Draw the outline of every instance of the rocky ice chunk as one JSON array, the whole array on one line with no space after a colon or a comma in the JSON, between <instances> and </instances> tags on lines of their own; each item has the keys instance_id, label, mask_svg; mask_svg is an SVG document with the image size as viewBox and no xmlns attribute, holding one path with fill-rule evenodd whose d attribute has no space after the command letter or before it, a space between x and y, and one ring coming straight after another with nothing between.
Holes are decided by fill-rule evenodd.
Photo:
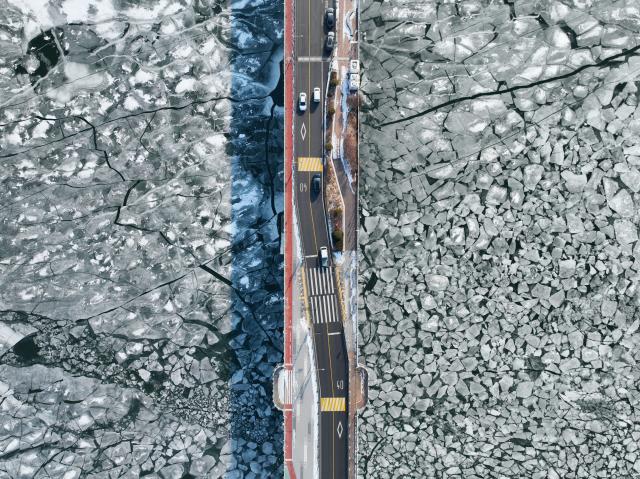
<instances>
[{"instance_id":1,"label":"rocky ice chunk","mask_svg":"<svg viewBox=\"0 0 640 479\"><path fill-rule=\"evenodd\" d=\"M431 274L426 276L426 283L432 291L445 291L449 284L449 281L447 277L442 275L435 274Z\"/></svg>"},{"instance_id":2,"label":"rocky ice chunk","mask_svg":"<svg viewBox=\"0 0 640 479\"><path fill-rule=\"evenodd\" d=\"M523 181L525 188L532 189L540 182L544 169L541 165L537 165L528 165L524 167L524 174Z\"/></svg>"},{"instance_id":3,"label":"rocky ice chunk","mask_svg":"<svg viewBox=\"0 0 640 479\"><path fill-rule=\"evenodd\" d=\"M433 2L391 1L362 3L362 149L370 152L362 162L360 200L367 214L367 236L360 237L362 279L385 274L385 281L361 282L360 356L370 369L369 403L359 422L359 476L386 479L398 477L547 478L635 477L639 472L640 414L634 404L640 393L634 371L640 340L640 271L638 239L640 188L640 127L637 84L640 58L620 52L640 43L640 29L634 2ZM368 224L388 225L372 234ZM404 220L409 212L418 219L410 224Z\"/></svg>"},{"instance_id":4,"label":"rocky ice chunk","mask_svg":"<svg viewBox=\"0 0 640 479\"><path fill-rule=\"evenodd\" d=\"M621 244L627 244L634 243L638 238L638 229L635 224L628 220L614 220L614 227L616 238Z\"/></svg>"},{"instance_id":5,"label":"rocky ice chunk","mask_svg":"<svg viewBox=\"0 0 640 479\"><path fill-rule=\"evenodd\" d=\"M624 217L630 217L634 215L635 211L635 206L632 198L630 193L626 189L622 189L608 201L610 208L621 216Z\"/></svg>"},{"instance_id":6,"label":"rocky ice chunk","mask_svg":"<svg viewBox=\"0 0 640 479\"><path fill-rule=\"evenodd\" d=\"M578 193L582 191L585 187L587 183L587 178L585 174L575 174L569 171L562 172L562 176L565 181L565 186L569 192L574 193Z\"/></svg>"}]
</instances>

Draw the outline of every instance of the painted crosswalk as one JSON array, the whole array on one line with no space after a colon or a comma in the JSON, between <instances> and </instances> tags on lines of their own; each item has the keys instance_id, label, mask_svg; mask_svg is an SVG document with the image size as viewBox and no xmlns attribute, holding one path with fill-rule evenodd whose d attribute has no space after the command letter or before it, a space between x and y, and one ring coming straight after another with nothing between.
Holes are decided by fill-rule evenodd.
<instances>
[{"instance_id":1,"label":"painted crosswalk","mask_svg":"<svg viewBox=\"0 0 640 479\"><path fill-rule=\"evenodd\" d=\"M342 412L346 411L346 397L321 397L321 412Z\"/></svg>"},{"instance_id":2,"label":"painted crosswalk","mask_svg":"<svg viewBox=\"0 0 640 479\"><path fill-rule=\"evenodd\" d=\"M322 159L319 157L298 157L298 171L321 172L323 171Z\"/></svg>"},{"instance_id":3,"label":"painted crosswalk","mask_svg":"<svg viewBox=\"0 0 640 479\"><path fill-rule=\"evenodd\" d=\"M304 273L306 278L305 285L305 290L308 294L308 300L311 313L312 322L316 324L322 324L340 322L341 320L339 305L337 300L335 282L333 274L333 268L329 267L318 267L314 268L307 268Z\"/></svg>"},{"instance_id":4,"label":"painted crosswalk","mask_svg":"<svg viewBox=\"0 0 640 479\"><path fill-rule=\"evenodd\" d=\"M340 321L340 317L337 303L335 295L323 295L319 296L312 296L310 297L312 312L312 318L314 323L319 324L331 323Z\"/></svg>"},{"instance_id":5,"label":"painted crosswalk","mask_svg":"<svg viewBox=\"0 0 640 479\"><path fill-rule=\"evenodd\" d=\"M321 57L317 56L299 56L297 59L298 63L305 62L322 62L325 60Z\"/></svg>"},{"instance_id":6,"label":"painted crosswalk","mask_svg":"<svg viewBox=\"0 0 640 479\"><path fill-rule=\"evenodd\" d=\"M311 295L332 294L334 293L334 286L333 268L319 267L321 268L311 268L307 269L307 276Z\"/></svg>"},{"instance_id":7,"label":"painted crosswalk","mask_svg":"<svg viewBox=\"0 0 640 479\"><path fill-rule=\"evenodd\" d=\"M290 407L293 402L294 378L293 369L286 369L285 387L285 391L284 398L286 406Z\"/></svg>"}]
</instances>

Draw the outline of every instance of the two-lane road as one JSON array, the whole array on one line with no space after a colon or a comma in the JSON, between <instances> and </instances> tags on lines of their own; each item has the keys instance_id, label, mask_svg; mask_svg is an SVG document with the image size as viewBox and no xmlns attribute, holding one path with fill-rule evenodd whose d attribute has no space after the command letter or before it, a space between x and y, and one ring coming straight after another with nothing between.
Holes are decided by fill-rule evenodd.
<instances>
[{"instance_id":1,"label":"two-lane road","mask_svg":"<svg viewBox=\"0 0 640 479\"><path fill-rule=\"evenodd\" d=\"M295 104L294 130L295 178L294 189L295 201L304 257L303 281L306 307L313 332L315 357L320 397L320 479L346 479L348 475L347 409L348 405L348 360L335 272L331 260L328 267L323 267L319 262L318 253L321 247L331 248L322 192L313 189L313 177L319 174L324 185L323 153L324 147L323 121L327 72L329 67L329 59L324 48L325 37L324 16L327 3L316 0L295 0L295 97L297 102L300 91L307 94L307 111L301 112ZM313 102L313 88L321 88L321 102Z\"/></svg>"}]
</instances>

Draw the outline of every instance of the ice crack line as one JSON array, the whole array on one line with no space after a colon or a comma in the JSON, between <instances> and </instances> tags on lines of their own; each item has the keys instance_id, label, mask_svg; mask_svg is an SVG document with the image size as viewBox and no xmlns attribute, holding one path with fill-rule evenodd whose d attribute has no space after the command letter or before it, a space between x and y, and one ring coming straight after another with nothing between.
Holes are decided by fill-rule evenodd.
<instances>
[{"instance_id":1,"label":"ice crack line","mask_svg":"<svg viewBox=\"0 0 640 479\"><path fill-rule=\"evenodd\" d=\"M577 74L589 68L600 67L605 66L621 57L631 56L640 49L640 44L634 47L608 57L598 62L581 66L570 72L545 79L536 81L525 85L519 85L495 91L483 92L463 97L452 99L427 109L421 112L405 117L374 125L375 129L412 120L433 112L437 111L442 108L456 104L465 101L485 97L503 94L531 88L540 85L568 78Z\"/></svg>"}]
</instances>

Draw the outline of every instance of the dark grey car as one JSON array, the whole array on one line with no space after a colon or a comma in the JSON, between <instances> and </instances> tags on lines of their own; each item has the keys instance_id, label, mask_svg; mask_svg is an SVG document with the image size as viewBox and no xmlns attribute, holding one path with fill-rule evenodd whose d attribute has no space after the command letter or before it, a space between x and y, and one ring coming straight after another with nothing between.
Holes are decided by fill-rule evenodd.
<instances>
[{"instance_id":1,"label":"dark grey car","mask_svg":"<svg viewBox=\"0 0 640 479\"><path fill-rule=\"evenodd\" d=\"M327 8L325 14L325 25L328 30L334 29L333 28L335 24L335 13L333 8Z\"/></svg>"},{"instance_id":2,"label":"dark grey car","mask_svg":"<svg viewBox=\"0 0 640 479\"><path fill-rule=\"evenodd\" d=\"M317 194L320 192L321 188L321 178L320 174L315 174L312 179L312 186L313 192Z\"/></svg>"}]
</instances>

